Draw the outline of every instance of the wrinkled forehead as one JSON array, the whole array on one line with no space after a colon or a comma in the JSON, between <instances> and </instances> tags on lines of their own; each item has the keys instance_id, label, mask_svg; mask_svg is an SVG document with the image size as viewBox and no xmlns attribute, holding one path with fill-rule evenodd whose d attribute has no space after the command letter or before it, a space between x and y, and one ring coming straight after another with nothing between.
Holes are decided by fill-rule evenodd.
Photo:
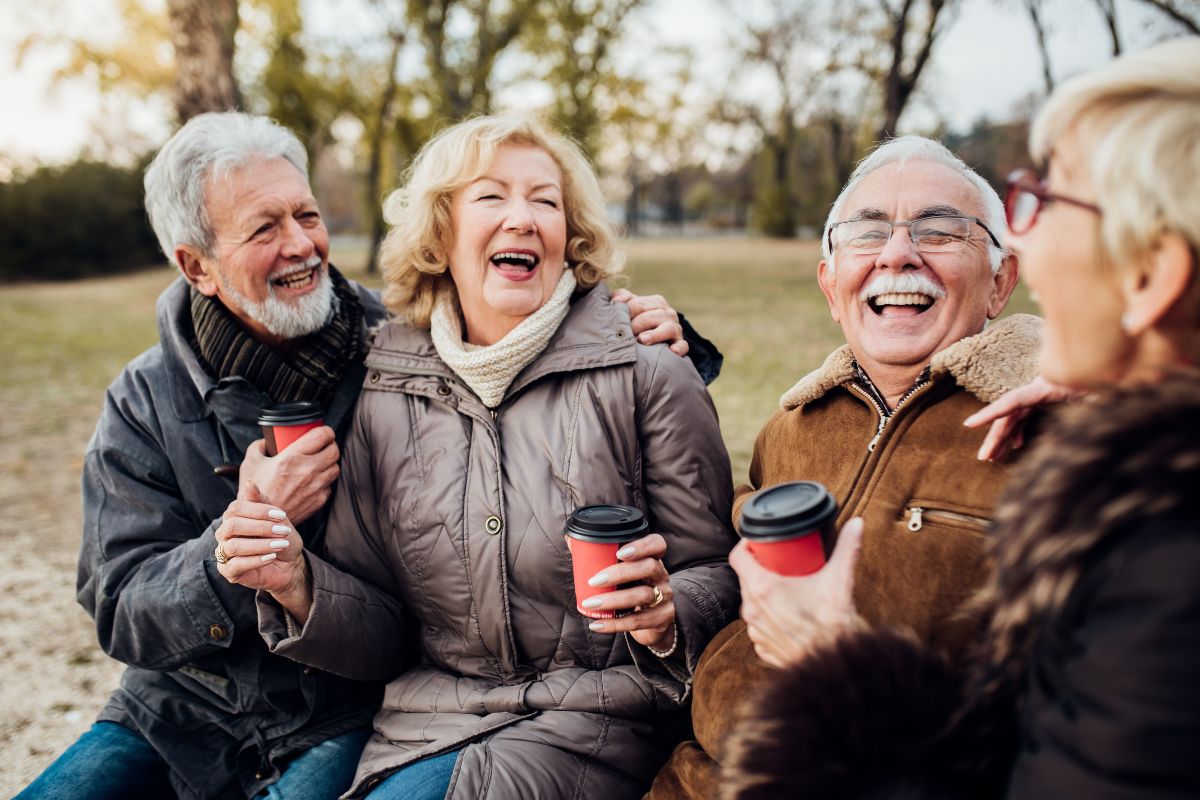
<instances>
[{"instance_id":1,"label":"wrinkled forehead","mask_svg":"<svg viewBox=\"0 0 1200 800\"><path fill-rule=\"evenodd\" d=\"M847 197L839 216L840 220L865 219L906 220L941 214L973 216L982 218L986 216L984 205L977 189L962 174L940 163L921 160L909 160L885 165L863 178Z\"/></svg>"}]
</instances>

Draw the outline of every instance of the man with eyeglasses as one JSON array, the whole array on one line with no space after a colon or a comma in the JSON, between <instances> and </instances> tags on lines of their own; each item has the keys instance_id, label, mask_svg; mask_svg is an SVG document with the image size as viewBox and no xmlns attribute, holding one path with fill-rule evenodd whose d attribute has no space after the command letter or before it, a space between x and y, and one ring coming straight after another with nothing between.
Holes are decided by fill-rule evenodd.
<instances>
[{"instance_id":1,"label":"man with eyeglasses","mask_svg":"<svg viewBox=\"0 0 1200 800\"><path fill-rule=\"evenodd\" d=\"M941 144L921 137L904 137L884 143L860 164L833 205L824 232L818 281L847 342L786 392L756 441L748 486L737 489L733 520L756 490L792 480L823 482L839 502L838 526L856 517L863 519L846 527L828 565L817 575L789 579L765 570L741 544L730 555L743 589L743 618L720 633L707 648L695 675L692 719L697 741L681 744L654 783L650 799L711 797L717 781L717 755L745 697L766 666L781 666L804 658L796 630L834 622L810 616L805 602L839 571L855 571L853 598L844 602L856 624L898 627L957 658L975 641L979 627L956 612L985 578L987 530L1008 466L976 458L984 432L963 427L963 419L1035 376L1040 324L1031 316L1014 316L990 326L1003 309L1017 282L1016 260L1003 249L1004 210L996 191Z\"/></svg>"}]
</instances>

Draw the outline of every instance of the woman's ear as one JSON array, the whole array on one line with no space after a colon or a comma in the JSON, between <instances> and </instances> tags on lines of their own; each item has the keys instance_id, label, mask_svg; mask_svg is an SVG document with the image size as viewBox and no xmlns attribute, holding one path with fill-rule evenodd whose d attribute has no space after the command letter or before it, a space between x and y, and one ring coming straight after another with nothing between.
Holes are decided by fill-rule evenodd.
<instances>
[{"instance_id":1,"label":"woman's ear","mask_svg":"<svg viewBox=\"0 0 1200 800\"><path fill-rule=\"evenodd\" d=\"M1122 320L1128 334L1137 335L1159 324L1186 293L1194 280L1196 268L1195 256L1188 242L1176 232L1162 234L1152 250L1146 255L1140 268L1131 273L1123 288L1126 299L1126 313Z\"/></svg>"}]
</instances>

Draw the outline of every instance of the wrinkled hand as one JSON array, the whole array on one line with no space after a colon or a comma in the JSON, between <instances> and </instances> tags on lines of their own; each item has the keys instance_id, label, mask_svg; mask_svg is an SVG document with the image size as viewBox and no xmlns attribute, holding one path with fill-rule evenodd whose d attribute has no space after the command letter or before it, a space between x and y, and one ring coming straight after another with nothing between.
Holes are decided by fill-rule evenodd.
<instances>
[{"instance_id":1,"label":"wrinkled hand","mask_svg":"<svg viewBox=\"0 0 1200 800\"><path fill-rule=\"evenodd\" d=\"M820 645L861 624L853 602L854 571L861 546L863 527L861 518L853 518L844 525L829 561L822 569L809 575L796 577L781 576L763 567L750 552L743 540L730 553L729 562L739 577L742 593L741 613L758 656L770 666L781 667L798 662Z\"/></svg>"},{"instance_id":2,"label":"wrinkled hand","mask_svg":"<svg viewBox=\"0 0 1200 800\"><path fill-rule=\"evenodd\" d=\"M626 289L618 289L612 293L611 299L615 302L627 303L629 307L633 332L641 344L669 343L670 350L680 356L686 356L690 347L683 337L683 330L677 313L661 295L653 295L641 296L633 294Z\"/></svg>"},{"instance_id":3,"label":"wrinkled hand","mask_svg":"<svg viewBox=\"0 0 1200 800\"><path fill-rule=\"evenodd\" d=\"M676 613L668 574L661 560L666 554L667 546L664 537L655 533L629 543L616 552L620 563L604 569L589 580L590 585L600 587L624 584L640 584L592 597L582 603L585 608L600 610L632 611L625 616L593 621L589 628L600 633L614 633L627 632L638 643L661 651L670 649L674 643ZM655 586L663 598L655 606Z\"/></svg>"},{"instance_id":4,"label":"wrinkled hand","mask_svg":"<svg viewBox=\"0 0 1200 800\"><path fill-rule=\"evenodd\" d=\"M245 492L229 505L216 532L218 571L231 583L269 592L302 623L306 619L311 600L303 542L283 511L265 502L253 482L246 485Z\"/></svg>"},{"instance_id":5,"label":"wrinkled hand","mask_svg":"<svg viewBox=\"0 0 1200 800\"><path fill-rule=\"evenodd\" d=\"M320 510L329 499L333 484L339 474L338 460L340 455L333 430L326 425L306 432L282 452L273 457L266 455L264 441L260 439L249 446L239 470L239 496L244 496L247 484L254 483L263 501L285 510L292 524L299 525Z\"/></svg>"},{"instance_id":6,"label":"wrinkled hand","mask_svg":"<svg viewBox=\"0 0 1200 800\"><path fill-rule=\"evenodd\" d=\"M992 423L977 454L978 460L991 461L1001 461L1024 444L1024 426L1030 415L1039 408L1080 396L1084 393L1051 383L1040 375L1031 382L1008 392L998 399L964 420L963 425L973 428Z\"/></svg>"}]
</instances>

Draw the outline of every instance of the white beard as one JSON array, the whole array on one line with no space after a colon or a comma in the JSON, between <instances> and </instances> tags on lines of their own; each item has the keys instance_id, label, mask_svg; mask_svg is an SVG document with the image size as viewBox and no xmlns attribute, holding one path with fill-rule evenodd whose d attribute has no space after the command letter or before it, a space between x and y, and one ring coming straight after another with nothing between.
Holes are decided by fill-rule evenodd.
<instances>
[{"instance_id":1,"label":"white beard","mask_svg":"<svg viewBox=\"0 0 1200 800\"><path fill-rule=\"evenodd\" d=\"M293 303L285 302L277 296L273 285L268 282L268 296L263 302L255 302L243 295L228 281L223 272L217 272L229 299L237 305L237 309L272 334L283 339L299 338L319 330L327 324L334 312L335 297L331 279L327 271L318 270L313 277L318 283L314 291L307 293Z\"/></svg>"}]
</instances>

